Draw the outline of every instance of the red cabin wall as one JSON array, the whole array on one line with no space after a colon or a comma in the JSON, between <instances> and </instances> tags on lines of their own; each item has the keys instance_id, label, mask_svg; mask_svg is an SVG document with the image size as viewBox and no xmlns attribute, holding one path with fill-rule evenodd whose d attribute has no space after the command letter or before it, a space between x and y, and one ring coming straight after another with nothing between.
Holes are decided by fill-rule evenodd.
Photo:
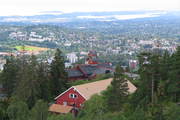
<instances>
[{"instance_id":1,"label":"red cabin wall","mask_svg":"<svg viewBox=\"0 0 180 120\"><path fill-rule=\"evenodd\" d=\"M71 107L72 103L75 103L75 106L79 108L80 108L82 104L86 101L85 98L80 95L78 91L77 93L76 89L75 91L74 88L71 88L71 89L64 93L63 95L56 99L56 104L60 104L63 105L63 102L67 102L67 105L70 105ZM77 96L77 98L71 98L70 99L69 94L76 94Z\"/></svg>"}]
</instances>

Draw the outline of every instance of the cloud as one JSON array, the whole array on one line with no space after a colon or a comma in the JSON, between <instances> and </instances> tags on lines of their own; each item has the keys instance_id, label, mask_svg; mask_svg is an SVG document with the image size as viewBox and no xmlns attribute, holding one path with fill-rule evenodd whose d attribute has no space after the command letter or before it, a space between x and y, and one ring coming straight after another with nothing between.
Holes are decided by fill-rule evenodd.
<instances>
[{"instance_id":1,"label":"cloud","mask_svg":"<svg viewBox=\"0 0 180 120\"><path fill-rule=\"evenodd\" d=\"M31 15L39 13L43 11L55 11L72 12L79 11L83 12L92 11L117 11L136 10L175 10L179 9L180 11L180 0L1 0L0 3L0 15Z\"/></svg>"}]
</instances>

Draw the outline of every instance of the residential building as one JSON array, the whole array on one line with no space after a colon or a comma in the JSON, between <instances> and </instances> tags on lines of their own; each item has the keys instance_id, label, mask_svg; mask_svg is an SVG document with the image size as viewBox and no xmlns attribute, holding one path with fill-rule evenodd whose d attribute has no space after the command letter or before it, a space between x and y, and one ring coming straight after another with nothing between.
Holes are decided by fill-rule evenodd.
<instances>
[{"instance_id":1,"label":"residential building","mask_svg":"<svg viewBox=\"0 0 180 120\"><path fill-rule=\"evenodd\" d=\"M69 53L67 54L67 58L71 64L74 63L76 63L78 59L77 55L75 54L77 53L72 52L74 53Z\"/></svg>"},{"instance_id":2,"label":"residential building","mask_svg":"<svg viewBox=\"0 0 180 120\"><path fill-rule=\"evenodd\" d=\"M102 92L108 88L108 87L111 83L113 79L111 78L109 79L104 80L88 83L84 84L70 87L70 88L65 91L59 95L55 98L55 104L62 105L57 107L59 107L59 109L67 109L63 107L65 106L69 106L73 107L73 109L77 110L81 109L85 101L89 100L92 96L96 94L101 95ZM128 88L129 93L131 93L135 92L137 88L129 81L128 82ZM54 106L54 104L53 103L53 106L51 104L50 109ZM68 108L69 112L70 112L71 108ZM65 111L66 110L61 110L60 112L61 114L61 111ZM53 112L52 109L51 112Z\"/></svg>"},{"instance_id":3,"label":"residential building","mask_svg":"<svg viewBox=\"0 0 180 120\"><path fill-rule=\"evenodd\" d=\"M84 64L78 65L73 68L69 69L67 69L68 76L68 80L71 81L82 80L95 78L98 75L102 74L113 73L114 71L113 67L112 67L111 63L103 63L99 64Z\"/></svg>"}]
</instances>

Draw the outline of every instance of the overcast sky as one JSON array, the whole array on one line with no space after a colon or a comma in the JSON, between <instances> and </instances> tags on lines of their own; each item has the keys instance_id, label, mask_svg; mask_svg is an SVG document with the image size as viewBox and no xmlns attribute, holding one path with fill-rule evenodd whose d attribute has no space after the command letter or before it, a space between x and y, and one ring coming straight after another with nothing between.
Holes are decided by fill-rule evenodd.
<instances>
[{"instance_id":1,"label":"overcast sky","mask_svg":"<svg viewBox=\"0 0 180 120\"><path fill-rule=\"evenodd\" d=\"M0 0L0 16L17 15L32 15L37 14L43 11L55 11L72 12L76 12L99 11L117 11L136 10L180 10L180 0Z\"/></svg>"}]
</instances>

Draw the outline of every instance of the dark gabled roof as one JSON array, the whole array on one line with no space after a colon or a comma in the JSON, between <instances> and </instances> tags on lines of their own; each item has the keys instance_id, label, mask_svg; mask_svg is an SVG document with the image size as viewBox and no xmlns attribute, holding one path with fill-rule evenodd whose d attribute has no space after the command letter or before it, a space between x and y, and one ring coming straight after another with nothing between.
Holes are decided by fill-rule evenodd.
<instances>
[{"instance_id":1,"label":"dark gabled roof","mask_svg":"<svg viewBox=\"0 0 180 120\"><path fill-rule=\"evenodd\" d=\"M94 73L95 74L102 74L106 73L107 70L103 68L99 68L95 70Z\"/></svg>"},{"instance_id":2,"label":"dark gabled roof","mask_svg":"<svg viewBox=\"0 0 180 120\"><path fill-rule=\"evenodd\" d=\"M98 68L96 66L92 65L82 65L84 66L79 66L80 70L82 70L86 75L90 75L94 73L94 71Z\"/></svg>"},{"instance_id":3,"label":"dark gabled roof","mask_svg":"<svg viewBox=\"0 0 180 120\"><path fill-rule=\"evenodd\" d=\"M97 52L95 51L89 51L88 55L91 56L97 56Z\"/></svg>"},{"instance_id":4,"label":"dark gabled roof","mask_svg":"<svg viewBox=\"0 0 180 120\"><path fill-rule=\"evenodd\" d=\"M103 67L108 69L112 69L113 71L113 68L111 64L109 63L101 63L103 64L98 64L98 67Z\"/></svg>"},{"instance_id":5,"label":"dark gabled roof","mask_svg":"<svg viewBox=\"0 0 180 120\"><path fill-rule=\"evenodd\" d=\"M114 70L110 64L108 63L104 63L100 64L90 64L78 65L76 68L70 69L67 70L68 76L69 77L79 77L83 76L87 77L92 75L95 74L102 74L106 73L107 70L114 71Z\"/></svg>"},{"instance_id":6,"label":"dark gabled roof","mask_svg":"<svg viewBox=\"0 0 180 120\"><path fill-rule=\"evenodd\" d=\"M81 72L77 69L69 69L67 70L68 76L69 77L76 77L83 76L83 73Z\"/></svg>"}]
</instances>

